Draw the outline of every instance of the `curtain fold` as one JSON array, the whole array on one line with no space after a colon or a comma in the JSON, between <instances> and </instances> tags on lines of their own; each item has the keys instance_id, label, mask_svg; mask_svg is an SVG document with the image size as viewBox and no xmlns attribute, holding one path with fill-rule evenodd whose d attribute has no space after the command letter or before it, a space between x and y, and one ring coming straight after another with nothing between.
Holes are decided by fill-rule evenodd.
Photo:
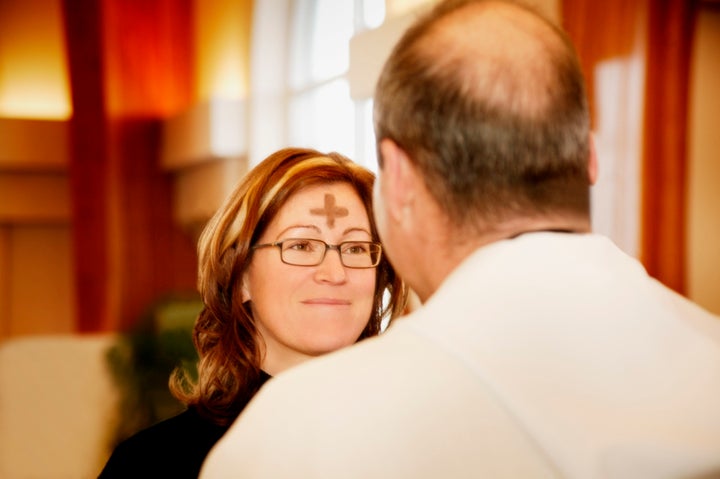
<instances>
[{"instance_id":1,"label":"curtain fold","mask_svg":"<svg viewBox=\"0 0 720 479\"><path fill-rule=\"evenodd\" d=\"M604 86L597 84L603 77L597 74L603 63L632 55L638 56L644 67L642 128L638 128L640 138L623 139L641 144L640 170L639 256L650 275L682 294L686 294L686 275L687 129L689 73L696 0L608 0L601 2L590 0L564 0L562 4L563 24L576 46L586 78L594 129L598 124L598 111L604 107L596 103L604 96L595 94ZM629 117L622 112L629 107L611 96L608 100L617 103L604 110L615 112L617 122Z\"/></svg>"},{"instance_id":2,"label":"curtain fold","mask_svg":"<svg viewBox=\"0 0 720 479\"><path fill-rule=\"evenodd\" d=\"M188 0L62 0L74 115L70 122L70 171L74 270L76 290L76 331L81 332L114 331L129 329L155 300L169 295L194 291L197 265L194 241L174 222L172 206L172 178L160 165L161 122L164 116L182 109L192 100L192 2Z\"/></svg>"},{"instance_id":3,"label":"curtain fold","mask_svg":"<svg viewBox=\"0 0 720 479\"><path fill-rule=\"evenodd\" d=\"M644 150L642 176L643 181L641 239L641 258L650 275L682 294L686 294L686 272L687 138L689 71L696 4L695 0L664 0L650 2L648 21L647 84L645 100Z\"/></svg>"}]
</instances>

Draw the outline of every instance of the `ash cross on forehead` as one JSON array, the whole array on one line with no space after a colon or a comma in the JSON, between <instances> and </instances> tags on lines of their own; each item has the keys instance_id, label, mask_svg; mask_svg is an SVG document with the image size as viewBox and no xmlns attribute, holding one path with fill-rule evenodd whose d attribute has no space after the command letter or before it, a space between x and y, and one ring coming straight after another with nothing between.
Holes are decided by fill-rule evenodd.
<instances>
[{"instance_id":1,"label":"ash cross on forehead","mask_svg":"<svg viewBox=\"0 0 720 479\"><path fill-rule=\"evenodd\" d=\"M348 215L348 209L343 207L335 207L336 200L334 194L325 194L324 199L324 208L314 208L309 211L313 215L327 215L327 223L328 227L333 228L337 217L344 217Z\"/></svg>"}]
</instances>

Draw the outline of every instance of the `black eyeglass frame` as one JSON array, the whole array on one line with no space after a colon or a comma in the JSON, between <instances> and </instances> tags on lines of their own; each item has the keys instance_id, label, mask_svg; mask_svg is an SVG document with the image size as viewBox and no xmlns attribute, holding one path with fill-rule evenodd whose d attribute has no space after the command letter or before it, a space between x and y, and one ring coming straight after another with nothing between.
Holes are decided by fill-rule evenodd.
<instances>
[{"instance_id":1,"label":"black eyeglass frame","mask_svg":"<svg viewBox=\"0 0 720 479\"><path fill-rule=\"evenodd\" d=\"M329 244L322 240L310 238L287 238L281 241L270 243L257 244L251 247L251 250L270 247L279 247L281 261L285 264L296 266L304 266L311 267L319 265L324 261L328 250L337 250L341 264L345 267L353 269L367 269L376 268L380 263L382 259L382 244L371 241L345 241L335 245ZM325 247L322 255L316 263L312 264L297 264L286 261L283 252L283 243L292 241L309 241L317 243L322 243ZM348 244L359 244L377 247L376 261L371 266L354 266L345 264L342 253L342 247ZM372 255L369 257L372 259Z\"/></svg>"}]
</instances>

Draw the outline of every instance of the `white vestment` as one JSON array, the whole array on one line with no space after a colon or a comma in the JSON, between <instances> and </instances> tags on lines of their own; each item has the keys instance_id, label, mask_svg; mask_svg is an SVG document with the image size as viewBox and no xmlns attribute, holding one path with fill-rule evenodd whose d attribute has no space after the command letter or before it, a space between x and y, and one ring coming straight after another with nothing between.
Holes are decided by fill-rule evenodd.
<instances>
[{"instance_id":1,"label":"white vestment","mask_svg":"<svg viewBox=\"0 0 720 479\"><path fill-rule=\"evenodd\" d=\"M232 478L520 478L647 479L720 477L720 319L651 279L641 265L601 235L540 232L528 234L480 248L457 267L422 308L391 326L385 334L301 365L269 381L207 457L201 479Z\"/></svg>"}]
</instances>

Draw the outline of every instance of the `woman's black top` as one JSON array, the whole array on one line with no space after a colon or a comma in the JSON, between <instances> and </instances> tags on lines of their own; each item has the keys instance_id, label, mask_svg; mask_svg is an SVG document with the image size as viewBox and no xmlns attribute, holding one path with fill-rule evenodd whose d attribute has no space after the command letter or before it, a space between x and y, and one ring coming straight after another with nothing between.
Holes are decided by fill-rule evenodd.
<instances>
[{"instance_id":1,"label":"woman's black top","mask_svg":"<svg viewBox=\"0 0 720 479\"><path fill-rule=\"evenodd\" d=\"M115 449L97 479L134 478L197 478L204 460L210 450L230 426L220 426L203 417L192 407L178 415L158 423L133 435L119 444ZM271 377L265 373L261 372L261 385Z\"/></svg>"}]
</instances>

